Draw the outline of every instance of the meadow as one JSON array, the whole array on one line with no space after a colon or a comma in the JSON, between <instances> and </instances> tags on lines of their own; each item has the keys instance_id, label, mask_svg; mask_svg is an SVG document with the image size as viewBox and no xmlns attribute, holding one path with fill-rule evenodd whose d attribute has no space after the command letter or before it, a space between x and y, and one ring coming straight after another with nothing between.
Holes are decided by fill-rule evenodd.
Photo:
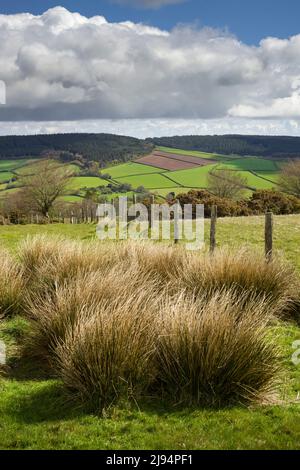
<instances>
[{"instance_id":1,"label":"meadow","mask_svg":"<svg viewBox=\"0 0 300 470\"><path fill-rule=\"evenodd\" d=\"M300 275L300 257L298 246L300 231L300 215L275 217L274 234L276 261L273 266L264 263L264 217L218 219L217 231L218 251L215 262L200 253L187 262L181 246L169 247L169 242L157 244L153 247L128 247L130 255L124 256L122 244L116 244L114 248L95 242L95 224L50 224L0 227L0 246L21 262L31 280L26 290L31 311L30 318L19 313L7 316L0 324L0 336L8 345L9 365L0 380L0 423L2 434L0 448L5 449L299 449L300 435L299 404L300 368L292 363L293 342L300 340L300 330L295 317L277 318L283 307L289 310L293 296L298 296L298 275L293 274L292 266ZM182 377L175 374L172 363L175 351L183 361L185 351L181 342L162 343L164 354L158 357L168 358L168 368L161 362L163 381L158 390L154 387L144 395L132 385L136 376L140 385L149 386L140 379L140 368L135 366L130 391L120 388L121 400L110 406L94 407L104 390L95 388L95 381L88 375L76 374L76 370L86 374L82 354L86 355L84 360L93 360L93 350L85 349L87 329L78 330L80 349L75 349L70 337L67 342L61 339L58 357L60 361L59 374L54 374L41 361L52 334L52 301L58 293L56 311L74 313L75 299L85 303L83 315L105 296L113 295L113 311L108 304L105 344L109 345L111 318L115 316L117 328L126 328L126 339L136 330L136 322L155 309L159 296L155 286L157 281L160 291L165 289L168 276L173 278L171 286L176 303L170 298L174 318L191 320L195 299L189 295L182 304L182 288L204 290L208 296L222 295L222 307L229 301L229 310L218 307L218 323L215 314L215 300L205 301L206 334L211 333L208 311L212 316L215 331L221 332L222 318L226 319L226 336L230 330L227 314L234 315L237 304L231 302L231 288L246 286L251 298L245 297L243 311L244 319L235 335L243 333L243 354L251 354L262 341L274 346L263 350L269 359L258 373L269 380L270 365L276 358L284 372L276 393L267 394L264 400L233 400L230 375L219 390L219 377L212 374L215 393L200 398L192 389L178 388L175 402L172 396ZM133 352L148 344L143 335L135 333L129 357L135 359ZM79 284L67 284L77 271L77 261L84 270L85 289ZM138 310L132 301L123 325L125 298L133 287L134 287ZM33 340L29 344L38 350L37 356L22 356L21 351L29 336ZM211 402L213 396L223 399L225 387L231 397L228 403L215 407ZM242 366L243 375L252 361L249 357L243 364L234 356L235 370ZM218 351L226 358L226 342L222 341L218 349L212 348L211 353ZM95 291L95 284L100 279L92 273L96 266L104 286ZM170 321L161 328L172 326L174 336L180 323ZM142 373L149 368L148 354L143 357ZM45 297L45 288L52 291L54 278L57 292ZM256 328L262 318L264 323L261 337ZM55 323L61 335L65 335L63 323ZM271 294L271 304L265 304L264 292ZM226 295L218 293L219 285L229 290ZM117 349L120 359L127 345L122 343L122 348ZM205 220L205 233L208 240L209 223ZM37 235L44 237L35 241L26 239ZM238 351L235 340L228 348ZM47 354L53 357L53 343ZM84 399L85 407L80 401L87 395L91 401ZM97 266L98 250L102 263ZM101 324L94 331L101 335ZM57 240L56 236L63 236L65 240ZM65 288L69 294L65 303ZM245 335L251 325L251 335ZM34 317L35 329L31 328ZM120 299L123 306L119 312ZM202 387L206 380L203 375ZM175 386L173 376L177 377ZM255 314L258 310L260 319Z\"/></svg>"}]
</instances>

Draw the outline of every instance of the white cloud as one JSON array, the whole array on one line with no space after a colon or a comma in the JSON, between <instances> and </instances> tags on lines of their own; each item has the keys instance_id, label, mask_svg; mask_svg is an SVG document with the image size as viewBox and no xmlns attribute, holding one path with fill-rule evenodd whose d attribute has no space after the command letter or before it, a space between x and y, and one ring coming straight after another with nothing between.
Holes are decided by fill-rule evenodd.
<instances>
[{"instance_id":1,"label":"white cloud","mask_svg":"<svg viewBox=\"0 0 300 470\"><path fill-rule=\"evenodd\" d=\"M180 135L246 134L251 135L284 135L299 136L300 132L300 119L289 120L285 119L281 120L272 120L244 119L225 117L226 118L205 120L197 119L133 119L111 120L104 119L98 120L72 121L20 122L3 122L0 127L0 135L52 134L55 133L74 133L78 132L93 133L112 133L122 135L127 135L140 138Z\"/></svg>"},{"instance_id":2,"label":"white cloud","mask_svg":"<svg viewBox=\"0 0 300 470\"><path fill-rule=\"evenodd\" d=\"M197 131L205 130L204 119L212 129L215 122L224 122L223 128L227 129L228 121L238 129L246 119L258 119L281 120L285 123L296 122L300 116L300 34L288 39L266 38L256 47L250 47L227 33L207 28L199 30L188 26L177 27L169 32L145 25L130 22L110 23L102 16L88 18L60 7L56 7L39 16L28 14L0 15L0 79L6 83L7 105L0 105L0 120L4 122L36 122L73 121L79 123L86 119L90 119L89 123L102 119L147 119L151 131L151 122L163 122L166 132L168 119L173 126L176 118L181 123L179 128L191 134L183 123L184 118L193 129L192 122L202 123ZM277 129L291 128L285 124Z\"/></svg>"}]
</instances>

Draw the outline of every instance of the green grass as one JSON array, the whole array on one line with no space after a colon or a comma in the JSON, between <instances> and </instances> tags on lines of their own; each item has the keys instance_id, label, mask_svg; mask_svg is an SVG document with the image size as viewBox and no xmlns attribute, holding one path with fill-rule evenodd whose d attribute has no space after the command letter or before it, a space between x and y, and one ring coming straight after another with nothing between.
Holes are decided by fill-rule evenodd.
<instances>
[{"instance_id":1,"label":"green grass","mask_svg":"<svg viewBox=\"0 0 300 470\"><path fill-rule=\"evenodd\" d=\"M7 182L11 180L15 175L13 173L9 172L0 172L0 183Z\"/></svg>"},{"instance_id":2,"label":"green grass","mask_svg":"<svg viewBox=\"0 0 300 470\"><path fill-rule=\"evenodd\" d=\"M60 198L60 199L66 202L75 203L81 203L83 199L81 198L83 197L72 195L67 195Z\"/></svg>"},{"instance_id":3,"label":"green grass","mask_svg":"<svg viewBox=\"0 0 300 470\"><path fill-rule=\"evenodd\" d=\"M14 170L18 168L20 168L35 160L29 159L17 159L15 160L0 160L0 171L9 171Z\"/></svg>"},{"instance_id":4,"label":"green grass","mask_svg":"<svg viewBox=\"0 0 300 470\"><path fill-rule=\"evenodd\" d=\"M181 193L185 193L191 190L191 188L179 186L178 187L162 188L158 188L153 191L154 193L164 197L168 195L170 192L174 192L176 195Z\"/></svg>"},{"instance_id":5,"label":"green grass","mask_svg":"<svg viewBox=\"0 0 300 470\"><path fill-rule=\"evenodd\" d=\"M274 171L275 172L271 172L262 171L258 172L255 172L255 174L262 178L270 181L274 183L277 183L279 178L279 173Z\"/></svg>"},{"instance_id":6,"label":"green grass","mask_svg":"<svg viewBox=\"0 0 300 470\"><path fill-rule=\"evenodd\" d=\"M271 189L273 188L277 185L271 181L270 181L259 176L257 175L259 174L254 174L249 171L240 171L239 173L244 177L247 179L247 186L254 188L258 190L263 189Z\"/></svg>"},{"instance_id":7,"label":"green grass","mask_svg":"<svg viewBox=\"0 0 300 470\"><path fill-rule=\"evenodd\" d=\"M18 363L17 359L13 359L16 341L21 343L26 322L17 318L0 324L0 336L5 340L15 365L8 376L0 378L0 407L1 449L166 449L300 449L299 401L295 401L300 391L300 366L294 366L291 361L293 341L300 340L300 328L292 325L281 325L274 328L272 333L278 337L284 356L288 375L283 386L281 401L270 405L249 408L237 407L217 411L206 409L184 408L175 409L160 402L150 401L138 403L136 407L119 406L110 410L105 417L99 417L75 406L72 402L66 401L60 382L39 375L38 365L34 363ZM260 249L263 257L264 237L264 217L218 219L217 238L219 246L228 245L234 247L244 244ZM95 238L95 225L87 224L78 225L59 224L51 225L0 226L0 245L15 251L17 244L28 235L39 233L62 235L75 239L87 240ZM300 235L300 215L287 216L276 216L274 227L274 245L300 271L300 253L298 248ZM210 222L206 221L206 241Z\"/></svg>"},{"instance_id":8,"label":"green grass","mask_svg":"<svg viewBox=\"0 0 300 470\"><path fill-rule=\"evenodd\" d=\"M94 177L78 176L71 179L67 186L67 190L79 190L86 187L87 188L95 188L101 186L106 186L110 183L109 182L103 179L96 177Z\"/></svg>"},{"instance_id":9,"label":"green grass","mask_svg":"<svg viewBox=\"0 0 300 470\"><path fill-rule=\"evenodd\" d=\"M102 173L111 175L113 179L123 177L139 175L155 173L160 173L165 170L161 170L152 166L131 162L122 164L111 167L106 168L102 170Z\"/></svg>"},{"instance_id":10,"label":"green grass","mask_svg":"<svg viewBox=\"0 0 300 470\"><path fill-rule=\"evenodd\" d=\"M181 170L171 173L170 176L174 181L181 185L186 187L203 188L207 188L208 184L207 177L210 171L215 168L215 165L207 165L207 166L196 168L185 170Z\"/></svg>"},{"instance_id":11,"label":"green grass","mask_svg":"<svg viewBox=\"0 0 300 470\"><path fill-rule=\"evenodd\" d=\"M155 149L165 152L190 156L195 156L197 157L210 159L223 160L221 159L227 160L228 158L232 159L236 157L230 156L222 155L214 153L210 153L198 151L185 150L181 149L159 146Z\"/></svg>"},{"instance_id":12,"label":"green grass","mask_svg":"<svg viewBox=\"0 0 300 470\"><path fill-rule=\"evenodd\" d=\"M147 189L163 188L167 188L176 186L176 183L175 183L166 177L162 174L153 173L155 174L144 175L140 175L124 177L115 179L116 182L121 183L126 183L131 184L133 188L137 188L139 186L143 186ZM167 173L167 177L168 176L172 177L173 173Z\"/></svg>"},{"instance_id":13,"label":"green grass","mask_svg":"<svg viewBox=\"0 0 300 470\"><path fill-rule=\"evenodd\" d=\"M222 168L237 170L256 171L277 171L278 169L276 162L269 160L257 157L243 157L230 162L222 165Z\"/></svg>"}]
</instances>

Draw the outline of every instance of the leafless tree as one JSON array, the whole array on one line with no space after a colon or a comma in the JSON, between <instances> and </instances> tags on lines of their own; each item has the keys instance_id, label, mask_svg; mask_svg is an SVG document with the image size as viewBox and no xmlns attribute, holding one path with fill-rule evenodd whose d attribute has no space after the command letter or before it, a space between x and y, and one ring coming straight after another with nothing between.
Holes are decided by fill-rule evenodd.
<instances>
[{"instance_id":1,"label":"leafless tree","mask_svg":"<svg viewBox=\"0 0 300 470\"><path fill-rule=\"evenodd\" d=\"M282 191L300 198L300 160L293 160L284 165L281 171L278 183L280 188Z\"/></svg>"},{"instance_id":2,"label":"leafless tree","mask_svg":"<svg viewBox=\"0 0 300 470\"><path fill-rule=\"evenodd\" d=\"M225 169L221 169L219 170L215 170L209 173L208 178L208 188L211 192L217 196L225 198L236 199L242 196L247 186L247 178L243 177L239 172L231 170Z\"/></svg>"},{"instance_id":3,"label":"leafless tree","mask_svg":"<svg viewBox=\"0 0 300 470\"><path fill-rule=\"evenodd\" d=\"M36 210L41 213L44 217L49 218L49 214L52 209L55 202L59 197L65 194L66 186L72 173L63 166L53 161L48 160L43 160L35 166L35 175L25 175L22 180L23 187L22 194L24 198L30 206L32 210Z\"/></svg>"}]
</instances>

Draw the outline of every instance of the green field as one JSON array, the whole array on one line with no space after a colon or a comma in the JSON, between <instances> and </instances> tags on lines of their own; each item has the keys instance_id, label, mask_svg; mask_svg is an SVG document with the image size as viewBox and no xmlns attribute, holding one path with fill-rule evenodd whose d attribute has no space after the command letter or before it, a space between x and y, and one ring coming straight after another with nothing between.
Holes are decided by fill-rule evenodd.
<instances>
[{"instance_id":1,"label":"green field","mask_svg":"<svg viewBox=\"0 0 300 470\"><path fill-rule=\"evenodd\" d=\"M293 324L283 323L275 326L272 332L283 352L286 370L281 396L263 405L247 407L239 406L217 410L191 407L175 408L160 401L149 400L130 406L112 406L104 416L98 416L76 406L66 399L60 382L38 374L36 363L19 363L0 378L0 425L2 433L0 448L5 449L153 449L161 450L170 449L185 450L200 449L300 449L300 422L299 418L300 368L292 363L291 358L294 351L292 343L300 339L300 328ZM233 248L245 244L261 251L262 257L264 248L264 217L235 218L218 219L217 241L220 247L227 245ZM95 238L95 225L48 224L50 225L0 226L0 244L15 253L18 242L35 233L61 235L74 239L88 240ZM300 215L274 217L275 247L300 271L299 239L300 235ZM25 325L21 318L0 322L0 336L7 344L10 358L16 354L15 345L22 341ZM205 225L207 241L209 234L209 221Z\"/></svg>"},{"instance_id":2,"label":"green field","mask_svg":"<svg viewBox=\"0 0 300 470\"><path fill-rule=\"evenodd\" d=\"M131 184L133 188L137 188L139 186L143 186L147 189L166 188L173 187L177 185L175 183L163 175L165 174L153 173L155 174L143 175L139 175L119 178L114 181L122 183L127 183ZM167 174L169 177L169 173Z\"/></svg>"},{"instance_id":3,"label":"green field","mask_svg":"<svg viewBox=\"0 0 300 470\"><path fill-rule=\"evenodd\" d=\"M119 165L103 170L111 175L115 183L126 183L131 184L134 189L141 185L150 190L164 197L168 194L167 188L176 193L185 192L190 188L195 189L204 189L208 187L207 175L213 170L227 169L240 172L247 180L247 188L256 189L271 189L276 187L281 162L266 159L257 157L249 157L227 156L205 153L197 151L187 151L180 149L174 149L166 147L156 147L159 150L175 154L190 155L215 160L216 164L184 170L168 171L159 168L155 168L145 164L128 163ZM171 182L166 184L166 177ZM248 189L247 194L251 194Z\"/></svg>"},{"instance_id":4,"label":"green field","mask_svg":"<svg viewBox=\"0 0 300 470\"><path fill-rule=\"evenodd\" d=\"M166 152L183 155L200 157L201 158L214 159L217 161L223 160L232 159L236 158L236 156L229 156L212 153L203 152L199 151L195 151L179 149L166 147L158 146L157 149L161 151Z\"/></svg>"},{"instance_id":5,"label":"green field","mask_svg":"<svg viewBox=\"0 0 300 470\"><path fill-rule=\"evenodd\" d=\"M199 188L207 188L207 177L210 171L214 169L216 165L207 165L207 166L196 168L191 169L172 172L170 176L174 181L180 185L188 187Z\"/></svg>"},{"instance_id":6,"label":"green field","mask_svg":"<svg viewBox=\"0 0 300 470\"><path fill-rule=\"evenodd\" d=\"M7 182L11 180L15 175L13 173L9 172L0 172L0 183Z\"/></svg>"},{"instance_id":7,"label":"green field","mask_svg":"<svg viewBox=\"0 0 300 470\"><path fill-rule=\"evenodd\" d=\"M25 159L21 159L17 160L0 160L0 171L6 171L15 170L30 163L35 160Z\"/></svg>"},{"instance_id":8,"label":"green field","mask_svg":"<svg viewBox=\"0 0 300 470\"><path fill-rule=\"evenodd\" d=\"M236 159L226 164L227 165L222 164L221 168L236 170L255 171L267 171L271 172L274 171L278 171L277 163L271 160L255 157L243 157L245 158Z\"/></svg>"},{"instance_id":9,"label":"green field","mask_svg":"<svg viewBox=\"0 0 300 470\"><path fill-rule=\"evenodd\" d=\"M101 179L96 176L80 176L81 168L75 164L66 164L61 167L79 175L71 178L67 188L68 195L63 199L67 202L79 202L80 200L74 198L74 192L89 188L96 188L100 186L106 186L110 183L116 184L130 184L134 191L138 186L143 186L150 191L163 197L171 191L177 194L191 189L204 189L208 187L208 174L212 171L223 169L238 171L247 179L245 194L257 189L269 189L276 188L279 172L283 162L256 157L241 157L234 155L227 156L210 153L163 147L156 147L159 150L175 154L188 155L215 160L215 164L184 170L169 171L144 164L129 162L101 169L102 174L110 174L112 181ZM19 178L25 175L35 174L37 166L36 160L30 159L0 161L0 198L10 194L2 184L14 177Z\"/></svg>"},{"instance_id":10,"label":"green field","mask_svg":"<svg viewBox=\"0 0 300 470\"><path fill-rule=\"evenodd\" d=\"M67 190L79 190L83 188L94 188L102 186L106 186L110 183L109 182L99 177L93 177L79 176L71 179L69 183L68 182Z\"/></svg>"}]
</instances>

